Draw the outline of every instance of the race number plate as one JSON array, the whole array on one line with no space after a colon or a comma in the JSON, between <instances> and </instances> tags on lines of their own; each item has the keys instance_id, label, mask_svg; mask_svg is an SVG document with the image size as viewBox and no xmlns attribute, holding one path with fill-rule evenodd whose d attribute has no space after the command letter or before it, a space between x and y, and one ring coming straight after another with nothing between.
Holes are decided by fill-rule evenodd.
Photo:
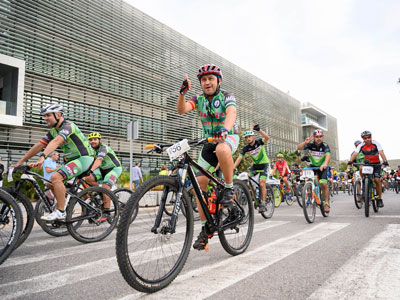
<instances>
[{"instance_id":1,"label":"race number plate","mask_svg":"<svg viewBox=\"0 0 400 300\"><path fill-rule=\"evenodd\" d=\"M303 170L303 176L307 178L314 178L314 174L313 170Z\"/></svg>"},{"instance_id":2,"label":"race number plate","mask_svg":"<svg viewBox=\"0 0 400 300\"><path fill-rule=\"evenodd\" d=\"M396 177L396 181L397 179L399 182L400 178L400 177Z\"/></svg>"},{"instance_id":3,"label":"race number plate","mask_svg":"<svg viewBox=\"0 0 400 300\"><path fill-rule=\"evenodd\" d=\"M362 169L362 173L365 174L373 174L373 172L374 168L371 166L363 166Z\"/></svg>"},{"instance_id":4,"label":"race number plate","mask_svg":"<svg viewBox=\"0 0 400 300\"><path fill-rule=\"evenodd\" d=\"M166 150L170 158L170 161L172 161L177 158L181 155L189 150L190 148L187 138L173 145Z\"/></svg>"}]
</instances>

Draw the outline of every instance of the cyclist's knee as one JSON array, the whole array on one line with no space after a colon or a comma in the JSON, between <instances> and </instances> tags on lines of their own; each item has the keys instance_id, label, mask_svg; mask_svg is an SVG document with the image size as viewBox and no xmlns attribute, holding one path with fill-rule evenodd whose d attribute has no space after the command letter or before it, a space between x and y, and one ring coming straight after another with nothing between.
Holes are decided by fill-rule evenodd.
<instances>
[{"instance_id":1,"label":"cyclist's knee","mask_svg":"<svg viewBox=\"0 0 400 300\"><path fill-rule=\"evenodd\" d=\"M50 180L53 184L57 182L61 182L65 179L64 178L59 172L55 172L51 175Z\"/></svg>"},{"instance_id":2,"label":"cyclist's knee","mask_svg":"<svg viewBox=\"0 0 400 300\"><path fill-rule=\"evenodd\" d=\"M109 182L104 182L106 183L103 183L102 187L105 188L109 190L111 190L112 186Z\"/></svg>"},{"instance_id":3,"label":"cyclist's knee","mask_svg":"<svg viewBox=\"0 0 400 300\"><path fill-rule=\"evenodd\" d=\"M231 149L229 145L225 143L221 143L217 145L216 150L216 155L219 156L223 155L223 156L227 155L231 156Z\"/></svg>"}]
</instances>

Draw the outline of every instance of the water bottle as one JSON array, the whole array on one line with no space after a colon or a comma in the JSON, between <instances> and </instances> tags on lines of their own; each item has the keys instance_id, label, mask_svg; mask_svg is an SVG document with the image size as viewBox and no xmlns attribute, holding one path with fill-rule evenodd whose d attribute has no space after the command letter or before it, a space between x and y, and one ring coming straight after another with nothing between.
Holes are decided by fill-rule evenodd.
<instances>
[{"instance_id":1,"label":"water bottle","mask_svg":"<svg viewBox=\"0 0 400 300\"><path fill-rule=\"evenodd\" d=\"M256 188L256 198L259 199L260 197L260 193L258 185Z\"/></svg>"},{"instance_id":2,"label":"water bottle","mask_svg":"<svg viewBox=\"0 0 400 300\"><path fill-rule=\"evenodd\" d=\"M208 198L208 205L209 211L211 214L215 214L216 212L216 201L217 197L216 196L215 191L212 191Z\"/></svg>"}]
</instances>

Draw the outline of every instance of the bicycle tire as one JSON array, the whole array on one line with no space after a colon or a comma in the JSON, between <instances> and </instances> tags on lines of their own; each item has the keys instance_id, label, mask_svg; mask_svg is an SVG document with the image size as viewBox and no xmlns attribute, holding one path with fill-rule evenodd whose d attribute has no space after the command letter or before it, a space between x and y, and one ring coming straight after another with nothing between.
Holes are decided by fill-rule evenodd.
<instances>
[{"instance_id":1,"label":"bicycle tire","mask_svg":"<svg viewBox=\"0 0 400 300\"><path fill-rule=\"evenodd\" d=\"M117 229L116 246L116 253L118 265L121 273L124 278L129 285L138 291L148 293L155 292L164 288L170 284L180 272L185 264L191 247L193 236L193 213L190 201L184 192L182 199L182 205L178 213L178 217L176 226L176 230L173 234L163 233L161 229L154 233L150 231L155 221L159 206L155 198L157 197L156 192L152 191L153 188L160 185L168 186L172 192L178 190L178 182L176 177L164 176L155 176L145 181L132 195L128 201L126 207L121 216L120 224ZM169 255L168 259L171 264L156 265L154 271L150 263L154 262L157 263L162 260L161 255ZM138 216L131 227L129 222L131 214L137 207L139 210ZM151 251L144 251L148 245L155 247L160 246L160 241L164 244L160 247L156 248ZM169 216L163 213L161 223L165 223L170 219ZM179 246L177 240L183 238L182 246ZM184 217L182 210L187 210ZM134 242L128 242L132 238ZM141 242L137 242L139 237ZM181 250L175 250L181 247Z\"/></svg>"},{"instance_id":2,"label":"bicycle tire","mask_svg":"<svg viewBox=\"0 0 400 300\"><path fill-rule=\"evenodd\" d=\"M308 182L304 185L303 190L302 196L303 204L303 211L305 218L306 219L308 223L312 223L315 221L316 209L316 202L313 196L313 187L311 182Z\"/></svg>"},{"instance_id":3,"label":"bicycle tire","mask_svg":"<svg viewBox=\"0 0 400 300\"><path fill-rule=\"evenodd\" d=\"M234 202L233 206L229 208L221 208L220 217L221 217L220 224L222 224L230 219L233 214L236 218L238 214L244 213L238 208L237 203L243 208L245 215L240 223L232 227L229 227L223 230L220 226L218 232L218 236L221 244L225 251L233 256L239 255L246 251L251 241L254 227L254 212L251 195L247 185L243 181L234 179L233 182L233 188L235 197L237 202Z\"/></svg>"},{"instance_id":4,"label":"bicycle tire","mask_svg":"<svg viewBox=\"0 0 400 300\"><path fill-rule=\"evenodd\" d=\"M20 236L15 246L14 245L15 250L17 248L27 239L31 232L34 224L34 210L32 204L27 196L20 192L13 191L13 189L8 187L3 187L3 189L11 195L16 201L21 203L22 204L25 211L22 211L23 223L23 228Z\"/></svg>"},{"instance_id":5,"label":"bicycle tire","mask_svg":"<svg viewBox=\"0 0 400 300\"><path fill-rule=\"evenodd\" d=\"M113 191L113 192L116 196L117 197L120 208L120 214L122 214L122 212L124 209L128 200L133 193L133 191L127 188L119 188ZM134 221L137 216L138 212L137 208L132 215L131 219L131 223Z\"/></svg>"},{"instance_id":6,"label":"bicycle tire","mask_svg":"<svg viewBox=\"0 0 400 300\"><path fill-rule=\"evenodd\" d=\"M42 216L46 213L51 213L47 208L45 204L42 199L39 199L36 203L35 207L34 214L36 221L43 230L47 233L52 236L58 237L65 236L69 234L67 227L65 223L57 222L45 222L47 221L41 219L41 215Z\"/></svg>"},{"instance_id":7,"label":"bicycle tire","mask_svg":"<svg viewBox=\"0 0 400 300\"><path fill-rule=\"evenodd\" d=\"M361 209L363 205L362 192L361 180L359 178L354 184L354 196L355 206L359 209Z\"/></svg>"},{"instance_id":8,"label":"bicycle tire","mask_svg":"<svg viewBox=\"0 0 400 300\"><path fill-rule=\"evenodd\" d=\"M372 194L373 192L374 194L373 200L371 196L371 200L372 204L373 210L376 214L379 210L379 206L377 204L377 192L375 186L373 186L372 190Z\"/></svg>"},{"instance_id":9,"label":"bicycle tire","mask_svg":"<svg viewBox=\"0 0 400 300\"><path fill-rule=\"evenodd\" d=\"M292 196L293 197L289 198L287 192L286 195L285 200L288 206L294 205L293 204L295 200L295 195L294 190L292 185L291 188L290 187Z\"/></svg>"},{"instance_id":10,"label":"bicycle tire","mask_svg":"<svg viewBox=\"0 0 400 300\"><path fill-rule=\"evenodd\" d=\"M266 219L268 219L272 217L274 213L275 204L275 200L272 188L269 184L266 184L266 209L268 209L260 214Z\"/></svg>"},{"instance_id":11,"label":"bicycle tire","mask_svg":"<svg viewBox=\"0 0 400 300\"><path fill-rule=\"evenodd\" d=\"M369 193L373 190L370 187L369 180L370 179L366 178L364 180L363 190L364 189L363 195L364 199L365 217L369 217L369 213L370 199L371 194Z\"/></svg>"},{"instance_id":12,"label":"bicycle tire","mask_svg":"<svg viewBox=\"0 0 400 300\"><path fill-rule=\"evenodd\" d=\"M395 190L397 195L399 192L399 183L396 183L395 186Z\"/></svg>"},{"instance_id":13,"label":"bicycle tire","mask_svg":"<svg viewBox=\"0 0 400 300\"><path fill-rule=\"evenodd\" d=\"M297 195L296 198L297 196L297 201L300 207L303 208L302 191L302 190L304 186L303 184L300 184L296 186L296 190L295 190Z\"/></svg>"},{"instance_id":14,"label":"bicycle tire","mask_svg":"<svg viewBox=\"0 0 400 300\"><path fill-rule=\"evenodd\" d=\"M272 188L274 196L275 202L275 207L279 207L281 203L282 199L281 198L281 194L279 186L274 185Z\"/></svg>"},{"instance_id":15,"label":"bicycle tire","mask_svg":"<svg viewBox=\"0 0 400 300\"><path fill-rule=\"evenodd\" d=\"M23 223L22 212L18 204L14 198L4 190L0 189L0 255L0 265L9 257L14 249L17 242L21 234L23 227Z\"/></svg>"},{"instance_id":16,"label":"bicycle tire","mask_svg":"<svg viewBox=\"0 0 400 300\"><path fill-rule=\"evenodd\" d=\"M72 196L68 204L66 211L66 222L68 231L74 239L83 243L89 243L101 241L109 235L116 226L119 220L119 213L120 209L118 201L113 192L100 186L93 186L80 191L76 196ZM78 198L85 201L88 204L97 212L93 217L76 222L72 222L75 217L84 216L88 213L93 214L84 207L78 202ZM111 213L107 216L102 214L102 200L104 195L110 198L110 209ZM77 227L76 223L81 223Z\"/></svg>"},{"instance_id":17,"label":"bicycle tire","mask_svg":"<svg viewBox=\"0 0 400 300\"><path fill-rule=\"evenodd\" d=\"M321 204L319 205L321 213L323 217L327 217L329 216L329 212L326 212L325 209L325 203L324 205L325 201L323 199L323 191L321 191ZM330 208L332 203L329 203L329 200L328 203L330 206Z\"/></svg>"}]
</instances>

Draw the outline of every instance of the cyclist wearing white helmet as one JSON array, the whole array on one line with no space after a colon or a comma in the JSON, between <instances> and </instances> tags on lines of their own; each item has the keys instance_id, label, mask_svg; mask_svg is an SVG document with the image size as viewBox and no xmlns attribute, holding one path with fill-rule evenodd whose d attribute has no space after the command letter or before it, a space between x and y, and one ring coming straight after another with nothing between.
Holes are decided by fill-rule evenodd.
<instances>
[{"instance_id":1,"label":"cyclist wearing white helmet","mask_svg":"<svg viewBox=\"0 0 400 300\"><path fill-rule=\"evenodd\" d=\"M253 123L253 130L258 131L263 138L255 139L255 135L253 131L246 131L243 136L248 144L242 149L240 154L236 160L234 164L234 169L239 165L246 153L250 154L250 156L253 162L253 165L251 169L251 173L260 173L260 179L259 179L261 199L262 199L261 204L259 208L259 212L262 212L266 210L266 182L268 174L269 166L270 161L266 153L265 144L269 139L269 136L262 130L258 124Z\"/></svg>"},{"instance_id":2,"label":"cyclist wearing white helmet","mask_svg":"<svg viewBox=\"0 0 400 300\"><path fill-rule=\"evenodd\" d=\"M15 166L23 164L43 150L38 160L33 166L41 167L47 156L59 147L64 151L64 159L66 163L58 168L57 171L52 174L50 178L52 185L51 189L57 200L57 208L49 215L40 217L45 220L50 221L65 218L65 196L66 190L63 182L79 175L88 170L94 159L92 151L88 141L75 124L64 119L64 110L62 105L58 104L51 104L40 110L48 126L51 127L50 131L25 154Z\"/></svg>"},{"instance_id":3,"label":"cyclist wearing white helmet","mask_svg":"<svg viewBox=\"0 0 400 300\"><path fill-rule=\"evenodd\" d=\"M195 96L186 102L185 94L191 89L191 82L186 74L180 90L177 103L177 113L184 114L196 110L202 124L204 137L213 137L214 142L204 145L199 158L198 163L204 168L210 171L214 170L218 163L222 171L225 181L225 187L221 204L228 207L233 201L233 160L232 155L237 149L239 142L238 129L236 123L236 100L234 95L221 90L222 73L220 68L212 64L201 66L197 74L203 93ZM209 239L212 235L208 232L206 224L206 219L198 200L197 202L202 226L202 230L199 235L193 246L196 249L201 250L205 249ZM206 192L209 179L199 173L197 179L202 190Z\"/></svg>"},{"instance_id":4,"label":"cyclist wearing white helmet","mask_svg":"<svg viewBox=\"0 0 400 300\"><path fill-rule=\"evenodd\" d=\"M388 166L388 163L382 147L378 141L372 140L372 133L369 131L364 131L361 133L361 137L364 141L358 145L356 149L351 156L348 164L351 165L361 152L364 154L364 162L368 160L368 163L373 165L374 171L374 180L376 184L376 189L378 193L378 197L377 202L378 207L384 207L382 199L382 184L380 179L381 177L381 166L379 156L383 159L382 165ZM360 175L362 175L362 166L360 169Z\"/></svg>"}]
</instances>

